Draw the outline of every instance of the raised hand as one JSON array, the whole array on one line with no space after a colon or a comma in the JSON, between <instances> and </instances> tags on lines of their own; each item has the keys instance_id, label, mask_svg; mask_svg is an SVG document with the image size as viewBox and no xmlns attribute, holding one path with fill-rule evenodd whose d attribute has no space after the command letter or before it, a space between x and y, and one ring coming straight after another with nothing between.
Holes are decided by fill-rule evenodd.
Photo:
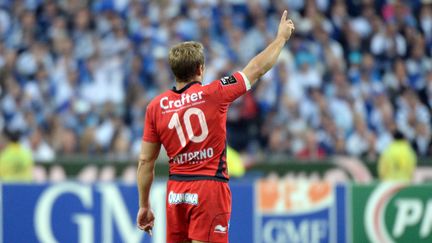
<instances>
[{"instance_id":1,"label":"raised hand","mask_svg":"<svg viewBox=\"0 0 432 243\"><path fill-rule=\"evenodd\" d=\"M285 10L282 15L278 29L278 31L277 35L284 38L286 41L289 40L290 37L293 32L294 32L295 28L293 21L291 19L287 19L287 14L288 14L287 10Z\"/></svg>"}]
</instances>

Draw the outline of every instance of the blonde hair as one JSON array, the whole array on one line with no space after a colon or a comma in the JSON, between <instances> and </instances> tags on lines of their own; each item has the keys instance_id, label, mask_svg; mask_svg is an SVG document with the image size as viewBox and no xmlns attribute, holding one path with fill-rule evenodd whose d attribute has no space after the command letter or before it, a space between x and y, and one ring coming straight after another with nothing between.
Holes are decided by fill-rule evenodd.
<instances>
[{"instance_id":1,"label":"blonde hair","mask_svg":"<svg viewBox=\"0 0 432 243\"><path fill-rule=\"evenodd\" d=\"M204 49L202 44L198 42L193 41L189 41L180 43L174 46L170 49L169 54L168 61L172 71L179 82L183 82L187 81L195 75L197 70L201 66L199 65L204 65Z\"/></svg>"}]
</instances>

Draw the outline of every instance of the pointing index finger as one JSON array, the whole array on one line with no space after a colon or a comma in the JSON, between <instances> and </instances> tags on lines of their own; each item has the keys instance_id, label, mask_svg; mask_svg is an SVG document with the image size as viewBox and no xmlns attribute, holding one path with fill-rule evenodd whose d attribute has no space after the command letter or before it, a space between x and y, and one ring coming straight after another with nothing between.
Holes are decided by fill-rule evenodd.
<instances>
[{"instance_id":1,"label":"pointing index finger","mask_svg":"<svg viewBox=\"0 0 432 243\"><path fill-rule=\"evenodd\" d=\"M287 10L284 10L283 14L281 18L281 21L286 21L287 15Z\"/></svg>"}]
</instances>

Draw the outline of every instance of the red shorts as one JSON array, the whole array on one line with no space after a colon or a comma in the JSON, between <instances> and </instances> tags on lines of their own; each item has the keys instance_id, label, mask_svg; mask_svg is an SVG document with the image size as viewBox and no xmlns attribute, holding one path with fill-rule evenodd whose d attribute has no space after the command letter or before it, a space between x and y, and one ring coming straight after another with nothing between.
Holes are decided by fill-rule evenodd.
<instances>
[{"instance_id":1,"label":"red shorts","mask_svg":"<svg viewBox=\"0 0 432 243\"><path fill-rule=\"evenodd\" d=\"M174 243L193 240L207 242L224 243L228 242L228 233L231 210L231 192L227 183L223 182L208 180L184 181L179 181L169 180L167 188L166 212L167 218L167 243Z\"/></svg>"}]
</instances>

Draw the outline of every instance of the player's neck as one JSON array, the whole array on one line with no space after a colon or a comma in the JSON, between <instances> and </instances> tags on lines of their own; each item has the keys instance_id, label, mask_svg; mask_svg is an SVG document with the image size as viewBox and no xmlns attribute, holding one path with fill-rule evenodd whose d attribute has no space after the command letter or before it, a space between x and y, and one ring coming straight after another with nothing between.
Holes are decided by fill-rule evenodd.
<instances>
[{"instance_id":1,"label":"player's neck","mask_svg":"<svg viewBox=\"0 0 432 243\"><path fill-rule=\"evenodd\" d=\"M185 82L181 81L182 82L176 81L176 90L180 90L190 83L195 81L202 82L202 80L198 77L193 78L195 79L191 79L188 81L183 81Z\"/></svg>"}]
</instances>

